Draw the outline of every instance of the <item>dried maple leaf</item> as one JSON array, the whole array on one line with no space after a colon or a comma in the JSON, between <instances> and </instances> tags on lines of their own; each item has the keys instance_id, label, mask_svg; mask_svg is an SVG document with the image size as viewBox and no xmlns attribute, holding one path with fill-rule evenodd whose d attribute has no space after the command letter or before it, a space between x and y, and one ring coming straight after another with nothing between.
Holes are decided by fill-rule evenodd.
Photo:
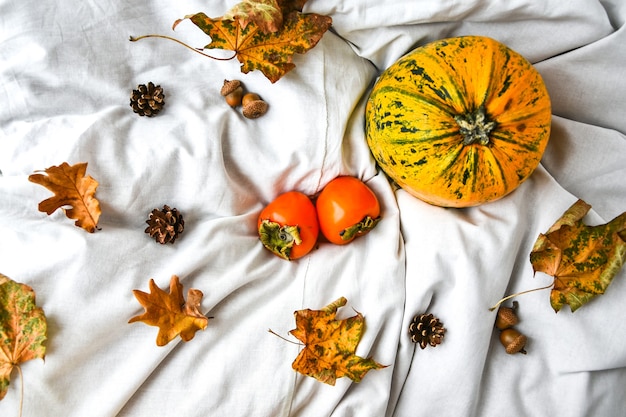
<instances>
[{"instance_id":1,"label":"dried maple leaf","mask_svg":"<svg viewBox=\"0 0 626 417\"><path fill-rule=\"evenodd\" d=\"M334 385L337 378L346 376L355 382L359 382L370 369L378 369L386 367L369 358L363 358L354 354L361 338L365 323L364 318L360 313L343 320L335 320L337 309L347 303L346 298L342 297L320 310L300 310L295 312L296 328L289 332L304 344L304 348L300 352L292 365L293 369L330 385Z\"/></svg>"},{"instance_id":2,"label":"dried maple leaf","mask_svg":"<svg viewBox=\"0 0 626 417\"><path fill-rule=\"evenodd\" d=\"M550 301L553 308L557 312L567 303L573 312L599 294L603 294L626 260L626 213L623 213L604 225L592 226L585 225L582 220L592 207L581 200L577 200L545 234L540 234L533 247L530 258L534 271L543 272L554 277L554 284L550 296Z\"/></svg>"},{"instance_id":3,"label":"dried maple leaf","mask_svg":"<svg viewBox=\"0 0 626 417\"><path fill-rule=\"evenodd\" d=\"M255 22L251 21L243 28L233 20L218 18L211 18L202 13L186 16L182 19L175 22L174 27L182 20L189 19L198 27L211 38L211 42L203 48L208 49L222 49L234 51L237 59L242 64L241 70L244 74L258 69L273 83L295 67L293 60L294 53L303 54L315 46L331 25L332 21L331 17L315 14L306 14L295 11L283 15L282 27L278 31L264 33Z\"/></svg>"},{"instance_id":4,"label":"dried maple leaf","mask_svg":"<svg viewBox=\"0 0 626 417\"><path fill-rule=\"evenodd\" d=\"M47 337L47 324L45 315L42 309L36 306L35 294L32 288L24 284L18 283L0 273L0 401L4 398L8 390L12 370L28 360L39 358L44 359L46 349L44 343Z\"/></svg>"},{"instance_id":5,"label":"dried maple leaf","mask_svg":"<svg viewBox=\"0 0 626 417\"><path fill-rule=\"evenodd\" d=\"M292 55L305 53L316 45L326 31L330 28L332 21L331 17L310 13L301 13L306 0L242 0L221 17L211 18L203 13L189 15L174 22L173 29L184 20L189 19L206 34L211 38L211 42L203 48L194 48L177 39L164 35L145 35L137 37L130 36L130 41L134 42L146 38L154 37L172 40L196 52L213 59L226 60L237 58L241 64L241 72L246 73L259 69L273 84L295 67ZM221 49L235 51L234 55L227 58L217 58L204 53L202 49Z\"/></svg>"},{"instance_id":6,"label":"dried maple leaf","mask_svg":"<svg viewBox=\"0 0 626 417\"><path fill-rule=\"evenodd\" d=\"M190 341L195 335L196 331L205 329L208 323L208 318L199 311L200 304L203 294L199 289L189 289L187 295L187 303L182 296L183 285L179 282L178 276L172 275L170 282L170 290L169 294L157 286L152 278L149 283L150 294L137 290L133 290L134 295L145 310L143 314L130 318L129 323L141 321L149 325L159 327L156 343L159 346L164 346L179 335L183 341Z\"/></svg>"},{"instance_id":7,"label":"dried maple leaf","mask_svg":"<svg viewBox=\"0 0 626 417\"><path fill-rule=\"evenodd\" d=\"M63 206L72 206L68 209L62 208L68 218L76 220L75 225L91 233L95 232L101 211L99 201L95 198L95 194L98 182L90 176L85 176L87 163L78 163L71 166L64 161L60 166L53 166L46 169L45 174L33 174L28 177L29 181L44 186L54 193L54 196L43 201L39 205L39 210L49 215Z\"/></svg>"}]
</instances>

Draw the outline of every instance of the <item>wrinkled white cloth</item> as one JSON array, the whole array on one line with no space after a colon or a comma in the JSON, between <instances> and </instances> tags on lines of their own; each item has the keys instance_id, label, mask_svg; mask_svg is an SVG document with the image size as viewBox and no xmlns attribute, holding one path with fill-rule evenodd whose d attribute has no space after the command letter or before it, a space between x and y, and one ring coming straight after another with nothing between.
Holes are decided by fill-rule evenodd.
<instances>
[{"instance_id":1,"label":"wrinkled white cloth","mask_svg":"<svg viewBox=\"0 0 626 417\"><path fill-rule=\"evenodd\" d=\"M533 272L528 258L533 242L579 197L594 207L585 220L591 224L605 222L626 210L626 80L626 5L619 0L513 0L334 1L309 0L304 10L332 16L333 27L313 50L294 59L297 68L273 85L260 73L240 74L237 61L213 61L166 40L146 39L133 43L127 38L152 33L171 35L200 48L210 40L187 20L171 31L174 20L198 12L220 17L235 1L125 2L73 0L58 3L0 0L0 272L34 288L49 324L46 360L24 363L24 416L249 416L336 417L497 416L618 416L626 409L622 386L626 385L625 271L620 272L605 294L572 314L567 307L555 315L545 290L520 297L520 330L529 336L528 355L506 355L498 340L490 307L506 294L548 285L551 278ZM518 190L500 201L469 209L446 209L428 205L391 186L372 160L363 133L365 98L378 73L414 47L439 38L469 34L491 36L526 56L542 74L551 96L554 116L551 139L541 166ZM289 263L263 249L256 235L256 220L261 208L283 191L298 190L312 196L339 174L358 176L369 184L381 201L383 221L368 235L342 247L324 243L307 257ZM292 371L291 365L300 348L269 333L268 328L288 338L295 309L320 309L343 295L349 303L338 312L340 319L361 311L367 326L356 353L389 366L369 373L358 385L345 378L332 387ZM155 345L157 328L127 321L143 311L131 290L147 291L150 277L164 290L174 274L185 287L203 291L202 310L213 319L188 343L176 340L161 348ZM89 235L58 211L49 216L36 208L51 192L27 180L30 173L63 163L88 162L87 173L100 182L96 195L102 205L101 230ZM238 79L270 104L269 113L252 122L226 105L218 92L224 79ZM149 212L166 204L177 208L184 216L185 230L174 245L159 245L143 232ZM430 311L442 320L448 332L440 346L423 350L411 343L406 332L413 315ZM151 81L165 88L166 108L155 118L140 118L128 107L131 89ZM19 384L15 374L6 397L0 403L1 416L14 414L19 402Z\"/></svg>"}]
</instances>

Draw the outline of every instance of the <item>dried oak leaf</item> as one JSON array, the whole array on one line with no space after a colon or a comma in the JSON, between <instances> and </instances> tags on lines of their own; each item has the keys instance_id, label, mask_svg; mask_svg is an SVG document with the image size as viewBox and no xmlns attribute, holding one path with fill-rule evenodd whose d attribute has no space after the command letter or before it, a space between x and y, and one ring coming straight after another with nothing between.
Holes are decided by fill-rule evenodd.
<instances>
[{"instance_id":1,"label":"dried oak leaf","mask_svg":"<svg viewBox=\"0 0 626 417\"><path fill-rule=\"evenodd\" d=\"M76 220L75 225L82 228L88 232L92 233L96 230L101 211L99 201L95 198L95 194L98 182L90 176L85 176L87 163L78 163L71 166L64 161L61 165L49 167L44 172L48 175L40 174L33 174L28 177L29 181L43 186L56 194L38 204L39 210L49 215L59 208L63 209L68 218ZM62 206L72 206L66 209Z\"/></svg>"},{"instance_id":2,"label":"dried oak leaf","mask_svg":"<svg viewBox=\"0 0 626 417\"><path fill-rule=\"evenodd\" d=\"M45 315L42 309L36 306L35 293L32 288L24 284L18 283L0 273L0 401L4 398L8 390L12 370L28 360L39 358L44 359L46 350L44 343L47 337L47 323Z\"/></svg>"},{"instance_id":3,"label":"dried oak leaf","mask_svg":"<svg viewBox=\"0 0 626 417\"><path fill-rule=\"evenodd\" d=\"M626 212L605 224L596 226L587 226L581 221L592 207L581 200L577 200L545 234L540 234L534 245L530 255L533 270L543 272L554 277L554 284L550 296L551 305L557 313L566 303L574 311L598 295L603 294L626 260Z\"/></svg>"},{"instance_id":4,"label":"dried oak leaf","mask_svg":"<svg viewBox=\"0 0 626 417\"><path fill-rule=\"evenodd\" d=\"M344 306L347 302L346 298L341 297L321 310L300 310L295 312L296 328L290 331L292 335L302 342L304 346L292 365L293 369L327 384L334 385L337 378L346 376L355 382L359 382L370 369L378 369L386 367L369 358L363 358L354 354L361 338L365 322L364 318L359 312L354 316L341 320L334 319L338 308Z\"/></svg>"},{"instance_id":5,"label":"dried oak leaf","mask_svg":"<svg viewBox=\"0 0 626 417\"><path fill-rule=\"evenodd\" d=\"M294 53L303 54L315 46L326 31L330 28L332 21L331 17L310 13L303 13L293 10L282 16L282 26L276 32L265 32L252 20L246 23L245 28L233 20L221 18L209 18L204 12L186 16L174 22L174 29L183 19L189 19L206 34L211 38L211 42L203 48L207 49L222 49L234 51L236 57L241 64L241 72L246 73L256 70L261 71L273 84L295 67L293 60Z\"/></svg>"},{"instance_id":6,"label":"dried oak leaf","mask_svg":"<svg viewBox=\"0 0 626 417\"><path fill-rule=\"evenodd\" d=\"M143 314L130 318L129 323L140 321L152 326L158 326L159 330L156 341L157 346L164 346L179 335L183 341L190 341L195 335L196 331L205 329L209 319L200 312L199 308L203 293L196 289L189 289L187 295L187 303L182 296L183 286L179 281L178 276L172 275L170 282L170 292L168 293L158 287L152 278L149 282L150 293L146 293L139 290L133 290L134 295L145 310Z\"/></svg>"}]
</instances>

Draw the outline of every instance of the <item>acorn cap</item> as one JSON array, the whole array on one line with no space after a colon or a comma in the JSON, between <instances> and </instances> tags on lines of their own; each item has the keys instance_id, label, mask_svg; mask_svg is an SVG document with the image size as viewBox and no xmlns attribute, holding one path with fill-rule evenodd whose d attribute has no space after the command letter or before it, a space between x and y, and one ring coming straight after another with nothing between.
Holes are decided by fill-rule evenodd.
<instances>
[{"instance_id":1,"label":"acorn cap","mask_svg":"<svg viewBox=\"0 0 626 417\"><path fill-rule=\"evenodd\" d=\"M220 91L221 96L225 96L231 93L241 86L241 82L238 80L227 80L225 79L222 87Z\"/></svg>"},{"instance_id":2,"label":"acorn cap","mask_svg":"<svg viewBox=\"0 0 626 417\"><path fill-rule=\"evenodd\" d=\"M519 320L515 307L500 307L497 314L495 325L497 329L503 330L509 328L518 324Z\"/></svg>"},{"instance_id":3,"label":"acorn cap","mask_svg":"<svg viewBox=\"0 0 626 417\"><path fill-rule=\"evenodd\" d=\"M268 105L265 101L261 100L254 100L244 105L242 112L245 117L250 119L254 119L259 117L266 113L268 109Z\"/></svg>"},{"instance_id":4,"label":"acorn cap","mask_svg":"<svg viewBox=\"0 0 626 417\"><path fill-rule=\"evenodd\" d=\"M527 352L523 349L527 342L527 338L525 335L521 334L511 343L509 343L505 349L505 350L508 354L521 353L525 353Z\"/></svg>"}]
</instances>

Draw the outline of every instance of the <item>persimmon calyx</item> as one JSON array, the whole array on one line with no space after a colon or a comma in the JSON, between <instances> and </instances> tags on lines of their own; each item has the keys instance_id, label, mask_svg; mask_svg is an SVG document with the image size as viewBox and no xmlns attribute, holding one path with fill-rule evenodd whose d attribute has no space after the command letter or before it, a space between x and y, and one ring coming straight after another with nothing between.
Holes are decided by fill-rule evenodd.
<instances>
[{"instance_id":1,"label":"persimmon calyx","mask_svg":"<svg viewBox=\"0 0 626 417\"><path fill-rule=\"evenodd\" d=\"M342 240L346 241L365 234L374 228L380 220L380 217L372 218L371 216L367 215L359 222L343 230L339 233Z\"/></svg>"},{"instance_id":2,"label":"persimmon calyx","mask_svg":"<svg viewBox=\"0 0 626 417\"><path fill-rule=\"evenodd\" d=\"M267 219L262 221L259 227L259 236L262 243L266 248L275 254L287 260L290 260L291 251L294 246L302 243L298 226L288 225L283 226L278 223Z\"/></svg>"}]
</instances>

